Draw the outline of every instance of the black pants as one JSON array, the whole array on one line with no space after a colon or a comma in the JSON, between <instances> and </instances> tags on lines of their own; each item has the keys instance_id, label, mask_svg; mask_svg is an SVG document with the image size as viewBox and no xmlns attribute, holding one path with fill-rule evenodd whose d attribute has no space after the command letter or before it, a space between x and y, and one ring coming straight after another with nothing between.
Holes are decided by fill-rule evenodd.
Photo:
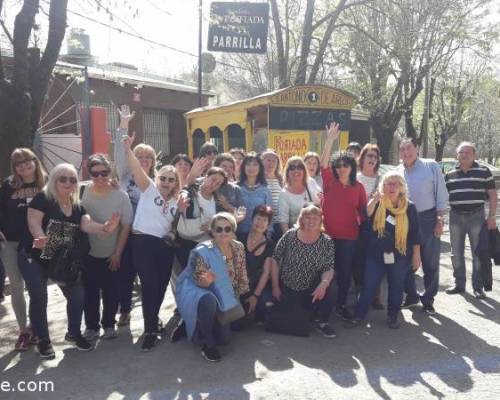
<instances>
[{"instance_id":1,"label":"black pants","mask_svg":"<svg viewBox=\"0 0 500 400\"><path fill-rule=\"evenodd\" d=\"M312 294L316 288L320 281L318 281L310 288L303 291L297 291L289 288L282 284L281 286L282 292L282 300L280 301L290 304L295 304L311 313L318 318L321 323L328 323L329 318L333 307L333 298L331 288L331 284L327 289L325 295L322 300L312 303Z\"/></svg>"},{"instance_id":2,"label":"black pants","mask_svg":"<svg viewBox=\"0 0 500 400\"><path fill-rule=\"evenodd\" d=\"M197 242L180 238L177 238L177 247L174 248L175 255L183 271L186 268L191 250L195 248L198 244Z\"/></svg>"},{"instance_id":3,"label":"black pants","mask_svg":"<svg viewBox=\"0 0 500 400\"><path fill-rule=\"evenodd\" d=\"M129 237L127 244L122 254L120 267L118 270L119 301L119 309L120 313L130 313L132 308L132 301L133 287L136 274L133 263L132 250L131 237Z\"/></svg>"},{"instance_id":4,"label":"black pants","mask_svg":"<svg viewBox=\"0 0 500 400\"><path fill-rule=\"evenodd\" d=\"M140 278L142 290L142 305L144 324L144 330L146 334L155 333L158 328L159 313L165 294L170 279L174 255L173 248L169 246L161 239L150 235L142 234L137 234L132 236L132 247L134 266L138 273Z\"/></svg>"},{"instance_id":5,"label":"black pants","mask_svg":"<svg viewBox=\"0 0 500 400\"><path fill-rule=\"evenodd\" d=\"M85 268L83 273L84 299L84 316L87 329L99 330L100 309L101 295L102 297L103 309L101 323L103 328L110 328L114 327L118 305L119 289L118 284L119 280L117 271L111 271L109 268L109 262L107 258L98 258L88 255L85 260Z\"/></svg>"}]
</instances>

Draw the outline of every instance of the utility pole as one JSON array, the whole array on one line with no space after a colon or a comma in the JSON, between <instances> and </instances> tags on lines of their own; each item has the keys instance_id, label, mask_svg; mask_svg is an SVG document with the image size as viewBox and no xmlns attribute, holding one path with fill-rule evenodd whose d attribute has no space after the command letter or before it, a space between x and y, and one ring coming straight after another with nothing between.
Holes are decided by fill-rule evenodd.
<instances>
[{"instance_id":1,"label":"utility pole","mask_svg":"<svg viewBox=\"0 0 500 400\"><path fill-rule=\"evenodd\" d=\"M424 109L423 123L422 138L422 157L427 159L428 155L428 148L429 128L430 106L430 93L431 71L430 66L426 74L425 81L425 86Z\"/></svg>"},{"instance_id":2,"label":"utility pole","mask_svg":"<svg viewBox=\"0 0 500 400\"><path fill-rule=\"evenodd\" d=\"M82 98L81 116L82 130L81 128L82 142L82 161L86 160L92 153L91 128L90 103L88 69L86 65L83 72L84 74L84 78ZM81 172L85 175L85 169Z\"/></svg>"},{"instance_id":3,"label":"utility pole","mask_svg":"<svg viewBox=\"0 0 500 400\"><path fill-rule=\"evenodd\" d=\"M199 24L198 47L198 106L201 107L202 105L202 0L199 0Z\"/></svg>"}]
</instances>

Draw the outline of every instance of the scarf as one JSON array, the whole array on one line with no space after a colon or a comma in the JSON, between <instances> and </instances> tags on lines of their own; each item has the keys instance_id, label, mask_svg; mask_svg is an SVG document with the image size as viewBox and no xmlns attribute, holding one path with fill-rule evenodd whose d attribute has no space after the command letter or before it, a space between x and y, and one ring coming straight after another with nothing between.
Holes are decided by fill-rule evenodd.
<instances>
[{"instance_id":1,"label":"scarf","mask_svg":"<svg viewBox=\"0 0 500 400\"><path fill-rule=\"evenodd\" d=\"M390 211L395 217L396 222L395 229L395 247L401 255L406 255L407 239L409 224L407 214L408 200L405 198L400 199L398 208L394 207L393 203L388 198L384 196L380 200L373 222L373 230L378 233L378 237L382 237L384 234L387 215L387 211Z\"/></svg>"}]
</instances>

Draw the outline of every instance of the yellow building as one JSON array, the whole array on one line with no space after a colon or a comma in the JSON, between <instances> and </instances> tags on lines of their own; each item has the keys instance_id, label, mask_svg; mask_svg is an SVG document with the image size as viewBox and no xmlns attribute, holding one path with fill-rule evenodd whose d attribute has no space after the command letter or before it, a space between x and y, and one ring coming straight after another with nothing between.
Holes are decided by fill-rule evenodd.
<instances>
[{"instance_id":1,"label":"yellow building","mask_svg":"<svg viewBox=\"0 0 500 400\"><path fill-rule=\"evenodd\" d=\"M339 122L341 127L340 149L345 148L350 141L357 141L363 144L370 141L370 132L367 113L355 108L355 97L345 91L322 85L306 85L302 86L293 86L247 99L221 105L198 108L184 114L186 119L189 156L196 157L202 144L207 141L214 143L220 152L226 152L232 148L260 151L268 147L274 148L281 156L284 161L292 155L302 155L308 151L320 152L326 123L331 120Z\"/></svg>"}]
</instances>

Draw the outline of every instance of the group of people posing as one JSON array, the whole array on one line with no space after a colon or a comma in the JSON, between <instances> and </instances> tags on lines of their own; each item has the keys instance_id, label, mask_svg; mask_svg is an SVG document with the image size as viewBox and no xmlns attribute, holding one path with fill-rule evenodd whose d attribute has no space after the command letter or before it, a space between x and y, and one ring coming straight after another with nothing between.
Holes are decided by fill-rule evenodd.
<instances>
[{"instance_id":1,"label":"group of people posing","mask_svg":"<svg viewBox=\"0 0 500 400\"><path fill-rule=\"evenodd\" d=\"M65 339L84 351L93 350L96 338L111 339L117 336L117 327L130 324L131 303L135 277L139 275L144 331L140 348L149 352L166 332L159 315L169 281L176 299L175 325L170 334L173 342L185 337L200 345L204 358L217 362L221 357L218 346L229 341L231 330L241 330L255 321L272 331L307 335L311 326L330 339L336 335L329 322L333 310L349 329L363 323L370 308L387 309L387 325L392 329L400 328L400 308L421 305L424 313L435 314L434 301L439 285L440 238L449 208L453 266L456 285L447 292L453 294L465 291L464 235L468 234L474 248L482 226L495 229L496 191L490 171L476 164L474 144L462 143L457 150L458 166L444 178L438 163L418 158L418 145L410 139L400 141L401 165L382 176L378 172L381 160L378 146L368 143L361 149L332 155L333 146L340 133L336 122L327 127L322 156L314 153L289 158L283 168L279 155L271 148L258 154L237 149L219 155L214 144L205 142L195 162L184 154L175 155L170 164L157 169L155 149L143 143L132 148L134 137L128 135L128 125L133 116L125 105L120 111L120 126L116 134L113 165L102 153L90 156L84 165L91 182L79 183L78 172L72 164L58 164L47 176L37 156L29 149L15 149L11 157L12 174L0 188L0 220L1 258L10 282L13 308L20 331L15 350L24 351L35 343L42 358L54 358L47 318L47 279L55 280L67 300L68 327ZM475 296L484 299L479 260L474 254L472 282ZM423 267L424 293L417 293L415 271ZM380 297L380 285L385 275L389 286L386 306ZM346 303L352 283L358 300L353 310ZM485 201L489 199L489 215L485 222ZM29 292L29 308L25 302L24 288ZM80 331L83 317L86 330Z\"/></svg>"}]
</instances>

